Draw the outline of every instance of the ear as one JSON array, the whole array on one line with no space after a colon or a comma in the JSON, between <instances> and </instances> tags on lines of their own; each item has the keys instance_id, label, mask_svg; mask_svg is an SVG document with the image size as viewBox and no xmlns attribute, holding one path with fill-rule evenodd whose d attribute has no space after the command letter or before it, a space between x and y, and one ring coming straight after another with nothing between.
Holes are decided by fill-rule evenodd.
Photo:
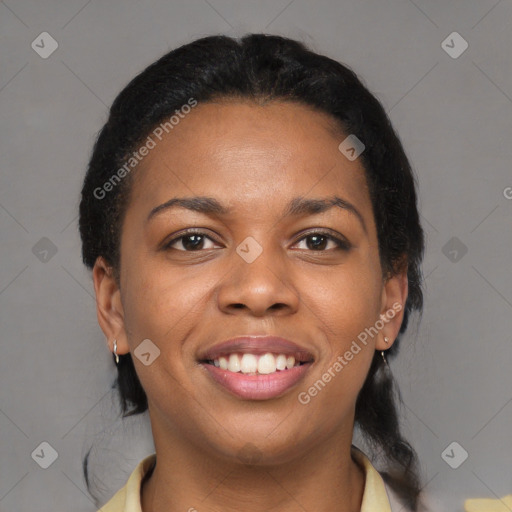
<instances>
[{"instance_id":1,"label":"ear","mask_svg":"<svg viewBox=\"0 0 512 512\"><path fill-rule=\"evenodd\" d=\"M404 317L405 305L408 293L407 265L404 265L399 273L387 277L384 283L382 293L380 319L384 324L383 328L379 330L379 333L376 342L375 349L380 351L387 350L394 342L399 332ZM386 343L384 338L387 337L389 341Z\"/></svg>"},{"instance_id":2,"label":"ear","mask_svg":"<svg viewBox=\"0 0 512 512\"><path fill-rule=\"evenodd\" d=\"M101 328L107 338L107 343L111 351L113 351L113 342L117 339L117 353L121 355L129 352L124 320L124 313L121 298L120 291L113 274L113 270L111 266L107 264L106 260L100 256L96 260L92 273L96 297L97 315L98 321Z\"/></svg>"}]
</instances>

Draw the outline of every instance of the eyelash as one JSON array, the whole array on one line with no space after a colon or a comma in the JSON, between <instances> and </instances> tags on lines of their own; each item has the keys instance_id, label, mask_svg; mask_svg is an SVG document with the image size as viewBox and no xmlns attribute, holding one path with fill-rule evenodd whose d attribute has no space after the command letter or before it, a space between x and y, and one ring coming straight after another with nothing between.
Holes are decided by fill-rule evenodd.
<instances>
[{"instance_id":1,"label":"eyelash","mask_svg":"<svg viewBox=\"0 0 512 512\"><path fill-rule=\"evenodd\" d=\"M326 238L332 241L337 245L336 249L347 251L351 248L351 244L343 239L334 236L327 231L316 230L308 232L295 242L295 244L309 237L309 236L318 235ZM191 228L180 234L180 236L174 238L165 244L162 248L163 250L172 249L171 246L178 241L191 235L202 235L216 243L215 241L204 232L198 229ZM178 250L181 252L200 252L206 249L200 249L196 251ZM307 252L327 252L330 250L309 250Z\"/></svg>"}]
</instances>

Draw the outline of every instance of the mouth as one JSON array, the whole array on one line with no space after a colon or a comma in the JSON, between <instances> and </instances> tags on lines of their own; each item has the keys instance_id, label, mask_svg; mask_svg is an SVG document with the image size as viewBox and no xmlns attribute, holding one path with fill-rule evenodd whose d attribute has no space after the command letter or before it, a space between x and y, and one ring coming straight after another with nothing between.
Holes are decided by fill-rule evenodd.
<instances>
[{"instance_id":1,"label":"mouth","mask_svg":"<svg viewBox=\"0 0 512 512\"><path fill-rule=\"evenodd\" d=\"M246 336L229 340L210 349L199 357L198 361L207 371L214 381L233 395L246 400L264 400L278 397L286 393L300 381L314 362L314 357L310 352L283 338Z\"/></svg>"},{"instance_id":2,"label":"mouth","mask_svg":"<svg viewBox=\"0 0 512 512\"><path fill-rule=\"evenodd\" d=\"M201 360L200 363L215 366L216 368L233 373L241 373L245 375L268 375L289 370L293 368L312 363L313 359L304 360L306 356L298 354L275 353L269 352L262 354L246 353L226 353L213 359Z\"/></svg>"}]
</instances>

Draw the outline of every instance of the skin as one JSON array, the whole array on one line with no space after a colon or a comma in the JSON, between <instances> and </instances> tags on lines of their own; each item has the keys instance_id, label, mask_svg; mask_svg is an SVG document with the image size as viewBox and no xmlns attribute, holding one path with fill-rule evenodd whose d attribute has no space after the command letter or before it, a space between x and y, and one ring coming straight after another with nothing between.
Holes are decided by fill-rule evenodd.
<instances>
[{"instance_id":1,"label":"skin","mask_svg":"<svg viewBox=\"0 0 512 512\"><path fill-rule=\"evenodd\" d=\"M359 512L364 488L364 473L350 456L356 400L376 350L386 350L396 339L403 317L403 308L306 406L298 403L297 393L308 390L365 329L373 324L397 302L404 306L408 292L406 272L385 278L379 261L376 226L361 159L350 161L337 149L344 135L328 115L297 103L271 102L266 104L237 100L197 105L139 164L122 229L119 287L106 261L100 256L93 270L99 323L111 347L116 338L120 355L133 351L147 337L160 348L160 355L147 367L133 356L136 370L147 396L158 465L141 490L143 512L210 511L287 512L301 510ZM239 399L215 383L197 360L199 352L231 337L246 334L273 334L293 340L314 354L315 361L303 381L277 398L259 401ZM354 204L364 220L366 231L354 213L335 207L322 213L280 218L285 205L294 197L327 198L335 194ZM209 196L232 208L230 215L208 215L181 208L163 211L146 222L149 212L172 197ZM331 239L320 239L319 247L303 232L318 227L350 242L350 251L339 249ZM263 253L249 264L235 250L249 235L259 243ZM167 250L161 247L188 227L200 227L207 237L194 251L194 238L179 239ZM248 465L243 453L257 453L257 462Z\"/></svg>"}]
</instances>

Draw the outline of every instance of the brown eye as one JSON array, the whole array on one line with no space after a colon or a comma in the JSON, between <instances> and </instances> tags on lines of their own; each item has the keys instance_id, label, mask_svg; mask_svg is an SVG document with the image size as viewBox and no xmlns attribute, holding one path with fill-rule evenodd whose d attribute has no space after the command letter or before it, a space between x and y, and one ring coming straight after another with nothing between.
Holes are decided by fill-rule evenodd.
<instances>
[{"instance_id":1,"label":"brown eye","mask_svg":"<svg viewBox=\"0 0 512 512\"><path fill-rule=\"evenodd\" d=\"M174 238L164 245L163 249L172 249L184 252L192 252L215 248L213 246L205 247L207 241L211 242L215 244L214 240L201 231L195 230L189 230L179 236ZM327 232L322 231L318 232L311 232L302 237L298 242L306 241L306 250L324 252L335 249L348 250L352 247L347 241L334 236ZM330 241L335 247L328 247Z\"/></svg>"},{"instance_id":2,"label":"brown eye","mask_svg":"<svg viewBox=\"0 0 512 512\"><path fill-rule=\"evenodd\" d=\"M327 232L311 232L300 238L299 243L306 239L306 248L310 250L317 251L325 252L327 250L334 249L349 250L351 246L347 241L341 239L334 236ZM328 242L332 242L335 247L327 249Z\"/></svg>"},{"instance_id":3,"label":"brown eye","mask_svg":"<svg viewBox=\"0 0 512 512\"><path fill-rule=\"evenodd\" d=\"M172 240L165 244L164 249L173 249L181 251L190 252L214 248L212 247L205 247L205 241L208 240L213 243L213 240L204 233L200 231L189 230L186 233L172 239ZM174 245L181 246L182 248L173 247Z\"/></svg>"}]
</instances>

